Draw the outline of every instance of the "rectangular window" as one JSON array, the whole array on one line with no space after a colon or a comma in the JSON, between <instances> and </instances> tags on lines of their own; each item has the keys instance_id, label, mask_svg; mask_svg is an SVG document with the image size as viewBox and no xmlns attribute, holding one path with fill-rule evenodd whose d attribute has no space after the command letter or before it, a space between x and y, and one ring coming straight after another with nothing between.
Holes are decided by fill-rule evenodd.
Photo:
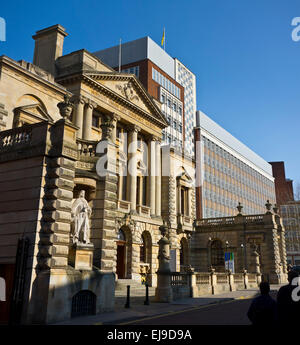
<instances>
[{"instance_id":1,"label":"rectangular window","mask_svg":"<svg viewBox=\"0 0 300 345\"><path fill-rule=\"evenodd\" d=\"M142 203L145 207L147 204L147 176L144 176L143 179L143 184L142 199Z\"/></svg>"},{"instance_id":2,"label":"rectangular window","mask_svg":"<svg viewBox=\"0 0 300 345\"><path fill-rule=\"evenodd\" d=\"M126 200L126 194L127 180L127 176L122 176L123 181L122 182L122 194L121 196L122 200Z\"/></svg>"},{"instance_id":3,"label":"rectangular window","mask_svg":"<svg viewBox=\"0 0 300 345\"><path fill-rule=\"evenodd\" d=\"M99 128L99 117L97 116L92 116L92 126L95 127Z\"/></svg>"}]
</instances>

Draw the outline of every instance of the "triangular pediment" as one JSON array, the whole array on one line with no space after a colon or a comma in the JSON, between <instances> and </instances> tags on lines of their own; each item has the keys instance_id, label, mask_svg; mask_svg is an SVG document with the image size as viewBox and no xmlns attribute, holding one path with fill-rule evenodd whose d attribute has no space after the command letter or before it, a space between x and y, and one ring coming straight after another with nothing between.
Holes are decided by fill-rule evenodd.
<instances>
[{"instance_id":1,"label":"triangular pediment","mask_svg":"<svg viewBox=\"0 0 300 345\"><path fill-rule=\"evenodd\" d=\"M124 73L108 73L102 72L96 73L92 72L88 72L84 74L104 87L111 92L116 95L125 102L129 102L134 105L150 117L153 117L161 123L163 127L167 127L168 123L158 106L152 98L145 89L139 80L133 75L128 74Z\"/></svg>"},{"instance_id":2,"label":"triangular pediment","mask_svg":"<svg viewBox=\"0 0 300 345\"><path fill-rule=\"evenodd\" d=\"M38 104L31 104L33 105L28 105L19 107L14 109L15 116L14 123L18 122L33 123L44 121L48 121L51 123L55 122L54 121L52 117Z\"/></svg>"},{"instance_id":3,"label":"triangular pediment","mask_svg":"<svg viewBox=\"0 0 300 345\"><path fill-rule=\"evenodd\" d=\"M191 177L188 173L184 167L181 167L181 172L180 172L178 176L177 174L177 179L179 179L188 183L191 183L192 182L192 178Z\"/></svg>"}]
</instances>

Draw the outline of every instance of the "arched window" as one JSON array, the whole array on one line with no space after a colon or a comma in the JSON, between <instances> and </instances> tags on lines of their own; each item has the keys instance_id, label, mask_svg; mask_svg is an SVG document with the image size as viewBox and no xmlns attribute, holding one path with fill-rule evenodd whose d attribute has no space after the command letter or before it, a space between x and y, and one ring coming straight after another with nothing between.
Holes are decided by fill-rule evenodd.
<instances>
[{"instance_id":1,"label":"arched window","mask_svg":"<svg viewBox=\"0 0 300 345\"><path fill-rule=\"evenodd\" d=\"M140 255L140 262L145 263L146 261L146 243L144 234L142 234L141 238Z\"/></svg>"},{"instance_id":2,"label":"arched window","mask_svg":"<svg viewBox=\"0 0 300 345\"><path fill-rule=\"evenodd\" d=\"M118 241L124 241L125 243L126 239L126 238L123 230L121 228L118 233Z\"/></svg>"},{"instance_id":3,"label":"arched window","mask_svg":"<svg viewBox=\"0 0 300 345\"><path fill-rule=\"evenodd\" d=\"M214 240L211 245L211 256L212 266L223 266L223 268L225 264L224 257L224 251L222 246L222 242L219 240Z\"/></svg>"},{"instance_id":4,"label":"arched window","mask_svg":"<svg viewBox=\"0 0 300 345\"><path fill-rule=\"evenodd\" d=\"M182 241L180 243L180 266L184 265L184 251Z\"/></svg>"},{"instance_id":5,"label":"arched window","mask_svg":"<svg viewBox=\"0 0 300 345\"><path fill-rule=\"evenodd\" d=\"M80 290L72 299L72 304L71 317L76 317L86 315L92 315L96 314L96 296L92 291L86 290Z\"/></svg>"}]
</instances>

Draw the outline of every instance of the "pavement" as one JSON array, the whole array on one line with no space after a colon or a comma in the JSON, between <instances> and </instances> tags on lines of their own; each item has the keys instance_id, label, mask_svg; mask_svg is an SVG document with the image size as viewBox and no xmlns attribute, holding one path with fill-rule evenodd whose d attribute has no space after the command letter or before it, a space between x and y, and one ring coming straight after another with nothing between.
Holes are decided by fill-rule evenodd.
<instances>
[{"instance_id":1,"label":"pavement","mask_svg":"<svg viewBox=\"0 0 300 345\"><path fill-rule=\"evenodd\" d=\"M75 318L53 324L55 325L129 325L138 321L141 325L145 321L152 319L157 319L157 324L159 324L159 318L169 315L174 315L186 312L186 311L200 309L214 305L218 305L231 302L237 300L250 299L254 297L258 294L259 290L258 288L251 288L253 289L241 290L214 295L206 295L196 298L186 298L174 301L170 303L158 303L150 300L150 305L144 305L144 298L136 299L131 304L130 308L125 308L119 302L118 304L113 312L105 312L100 314ZM280 285L271 285L271 290L275 293L280 287ZM124 297L124 306L126 301Z\"/></svg>"}]
</instances>

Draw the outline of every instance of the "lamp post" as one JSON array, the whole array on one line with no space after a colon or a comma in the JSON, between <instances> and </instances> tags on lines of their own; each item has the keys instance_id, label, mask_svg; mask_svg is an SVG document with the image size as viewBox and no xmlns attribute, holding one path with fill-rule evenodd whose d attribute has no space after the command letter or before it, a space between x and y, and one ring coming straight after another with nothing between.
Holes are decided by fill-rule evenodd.
<instances>
[{"instance_id":1,"label":"lamp post","mask_svg":"<svg viewBox=\"0 0 300 345\"><path fill-rule=\"evenodd\" d=\"M242 244L240 245L242 250L243 263L242 267L243 265L243 272L245 269L245 257L244 244Z\"/></svg>"},{"instance_id":2,"label":"lamp post","mask_svg":"<svg viewBox=\"0 0 300 345\"><path fill-rule=\"evenodd\" d=\"M228 252L229 242L227 241L225 242L226 248L226 252ZM229 271L229 260L227 260L227 271Z\"/></svg>"},{"instance_id":3,"label":"lamp post","mask_svg":"<svg viewBox=\"0 0 300 345\"><path fill-rule=\"evenodd\" d=\"M208 239L207 255L208 266L208 270L211 270L212 266L212 262L211 249L211 245L212 239L210 236Z\"/></svg>"}]
</instances>

